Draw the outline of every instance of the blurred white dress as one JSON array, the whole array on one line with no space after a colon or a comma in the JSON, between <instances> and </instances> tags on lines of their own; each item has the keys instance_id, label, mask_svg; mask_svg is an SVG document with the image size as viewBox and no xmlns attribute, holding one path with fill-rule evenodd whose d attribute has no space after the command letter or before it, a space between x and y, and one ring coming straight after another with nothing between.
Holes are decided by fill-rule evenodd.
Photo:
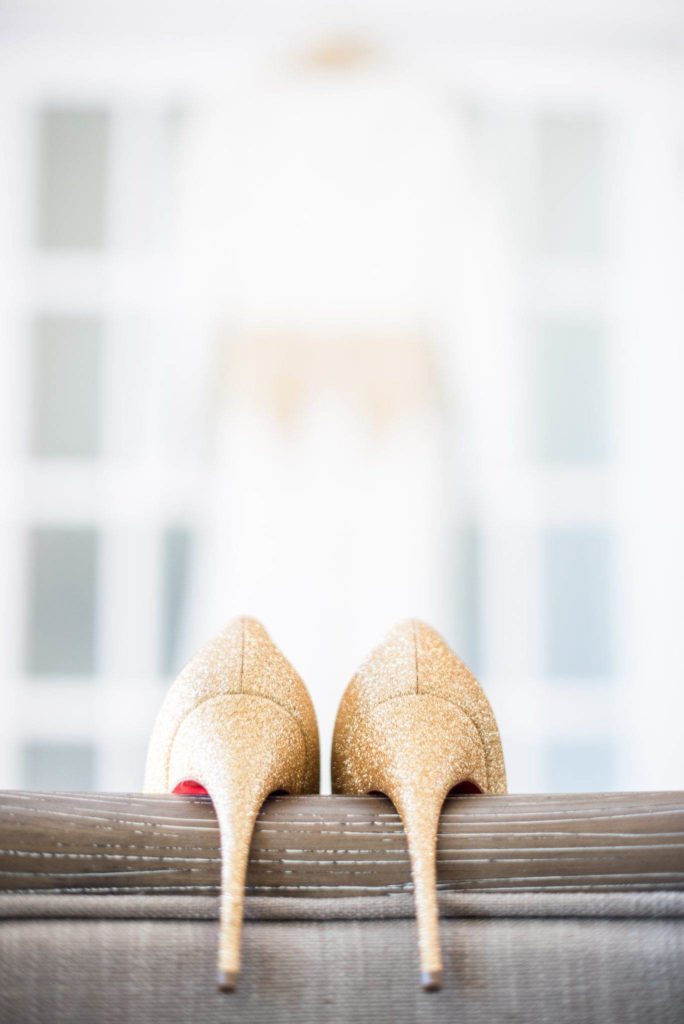
<instances>
[{"instance_id":1,"label":"blurred white dress","mask_svg":"<svg viewBox=\"0 0 684 1024\"><path fill-rule=\"evenodd\" d=\"M243 612L258 616L309 685L319 715L325 788L332 727L339 698L355 667L399 617L420 616L451 635L455 570L450 503L448 419L440 402L440 334L449 329L450 303L459 286L457 261L453 256L455 233L464 233L466 198L454 116L423 89L385 69L366 67L348 73L299 71L266 83L200 117L191 132L184 182L182 249L189 300L206 323L200 345L212 345L212 393L215 404L212 486L207 494L192 583L187 643L189 650L230 616Z\"/></svg>"}]
</instances>

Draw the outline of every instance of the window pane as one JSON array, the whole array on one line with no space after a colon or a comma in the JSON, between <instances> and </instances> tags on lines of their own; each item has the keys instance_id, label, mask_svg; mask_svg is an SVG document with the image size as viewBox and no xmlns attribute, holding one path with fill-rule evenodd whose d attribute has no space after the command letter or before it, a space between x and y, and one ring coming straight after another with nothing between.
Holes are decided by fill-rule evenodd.
<instances>
[{"instance_id":1,"label":"window pane","mask_svg":"<svg viewBox=\"0 0 684 1024\"><path fill-rule=\"evenodd\" d=\"M598 118L591 116L554 114L540 117L539 124L540 192L540 208L541 246L543 253L561 260L594 259L602 254L604 247L604 208L603 127Z\"/></svg>"},{"instance_id":2,"label":"window pane","mask_svg":"<svg viewBox=\"0 0 684 1024\"><path fill-rule=\"evenodd\" d=\"M545 614L545 650L546 672L553 677L571 677L586 678L610 675L612 667L612 579L613 553L609 532L600 528L549 528L543 538L543 594Z\"/></svg>"},{"instance_id":3,"label":"window pane","mask_svg":"<svg viewBox=\"0 0 684 1024\"><path fill-rule=\"evenodd\" d=\"M557 741L549 745L546 757L546 766L547 774L546 789L551 792L577 792L608 791L612 789L614 776L613 763L613 749L610 740L599 740Z\"/></svg>"},{"instance_id":4,"label":"window pane","mask_svg":"<svg viewBox=\"0 0 684 1024\"><path fill-rule=\"evenodd\" d=\"M29 539L29 594L27 634L27 667L31 674L88 674L95 670L95 626L97 539L93 529L46 528L33 530Z\"/></svg>"},{"instance_id":5,"label":"window pane","mask_svg":"<svg viewBox=\"0 0 684 1024\"><path fill-rule=\"evenodd\" d=\"M458 648L459 654L474 673L478 674L483 672L481 633L481 576L482 548L480 531L473 525L463 528L460 539L460 578L458 592L460 611L460 627L458 631Z\"/></svg>"},{"instance_id":6,"label":"window pane","mask_svg":"<svg viewBox=\"0 0 684 1024\"><path fill-rule=\"evenodd\" d=\"M100 320L88 317L40 317L34 325L33 345L32 429L31 450L37 456L93 457L99 451L99 412L101 401L102 333Z\"/></svg>"},{"instance_id":7,"label":"window pane","mask_svg":"<svg viewBox=\"0 0 684 1024\"><path fill-rule=\"evenodd\" d=\"M25 745L22 754L22 786L27 789L48 790L92 790L95 785L95 753L91 745L44 742L31 742Z\"/></svg>"},{"instance_id":8,"label":"window pane","mask_svg":"<svg viewBox=\"0 0 684 1024\"><path fill-rule=\"evenodd\" d=\"M39 142L37 244L46 248L101 248L105 243L109 116L105 109L47 109L39 117Z\"/></svg>"},{"instance_id":9,"label":"window pane","mask_svg":"<svg viewBox=\"0 0 684 1024\"><path fill-rule=\"evenodd\" d=\"M600 325L590 321L548 319L538 325L535 343L537 418L535 437L539 439L542 459L563 463L598 463L606 458L608 447L608 385L604 334Z\"/></svg>"},{"instance_id":10,"label":"window pane","mask_svg":"<svg viewBox=\"0 0 684 1024\"><path fill-rule=\"evenodd\" d=\"M188 581L192 539L190 532L187 528L178 526L167 529L164 536L163 563L163 607L162 670L165 675L174 675L180 668L179 660L182 652L181 641L185 603Z\"/></svg>"}]
</instances>

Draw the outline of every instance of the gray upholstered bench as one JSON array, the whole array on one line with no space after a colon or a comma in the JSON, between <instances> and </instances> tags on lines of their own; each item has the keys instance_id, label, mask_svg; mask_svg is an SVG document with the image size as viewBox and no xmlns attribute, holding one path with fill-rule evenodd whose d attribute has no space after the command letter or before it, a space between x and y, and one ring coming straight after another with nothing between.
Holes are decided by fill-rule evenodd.
<instances>
[{"instance_id":1,"label":"gray upholstered bench","mask_svg":"<svg viewBox=\"0 0 684 1024\"><path fill-rule=\"evenodd\" d=\"M684 793L655 793L570 796L465 796L448 799L441 821L438 853L446 985L440 993L425 993L418 987L416 942L408 861L401 825L390 804L381 798L303 797L271 798L260 816L252 846L240 985L234 995L219 994L214 985L219 858L217 826L207 798L4 792L0 796L0 1016L2 1022L186 1022L433 1021L636 1022L684 1022Z\"/></svg>"}]
</instances>

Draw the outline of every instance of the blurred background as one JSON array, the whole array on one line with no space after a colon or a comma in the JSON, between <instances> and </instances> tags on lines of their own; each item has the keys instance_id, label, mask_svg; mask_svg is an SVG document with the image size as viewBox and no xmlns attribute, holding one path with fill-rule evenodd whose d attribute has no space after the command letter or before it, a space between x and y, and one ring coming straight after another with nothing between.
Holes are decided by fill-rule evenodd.
<instances>
[{"instance_id":1,"label":"blurred background","mask_svg":"<svg viewBox=\"0 0 684 1024\"><path fill-rule=\"evenodd\" d=\"M339 697L357 665L397 619L416 615L434 624L481 678L499 719L512 791L566 791L684 787L684 311L682 306L684 161L684 9L681 3L596 0L561 6L523 0L332 3L122 1L112 6L65 0L1 0L0 13L0 785L7 787L139 790L149 729L169 681L195 649L230 617L243 611L259 616L310 687L319 714L326 790L331 732Z\"/></svg>"}]
</instances>

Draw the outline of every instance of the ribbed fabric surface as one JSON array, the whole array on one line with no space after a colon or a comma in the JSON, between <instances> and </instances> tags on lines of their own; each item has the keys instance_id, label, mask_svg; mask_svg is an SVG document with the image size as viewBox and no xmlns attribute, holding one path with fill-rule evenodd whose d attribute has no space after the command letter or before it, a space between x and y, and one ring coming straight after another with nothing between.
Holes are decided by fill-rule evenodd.
<instances>
[{"instance_id":1,"label":"ribbed fabric surface","mask_svg":"<svg viewBox=\"0 0 684 1024\"><path fill-rule=\"evenodd\" d=\"M193 1021L261 1024L371 1021L375 1024L458 1021L467 1024L534 1020L535 1024L650 1024L680 1024L684 1019L684 896L681 892L585 894L442 894L445 989L435 994L418 989L416 939L409 896L332 899L262 898L248 901L243 948L243 971L238 992L226 996L215 991L216 901L213 897L165 897L0 895L0 1018L1 1022L111 1024L132 1021L166 1024Z\"/></svg>"}]
</instances>

